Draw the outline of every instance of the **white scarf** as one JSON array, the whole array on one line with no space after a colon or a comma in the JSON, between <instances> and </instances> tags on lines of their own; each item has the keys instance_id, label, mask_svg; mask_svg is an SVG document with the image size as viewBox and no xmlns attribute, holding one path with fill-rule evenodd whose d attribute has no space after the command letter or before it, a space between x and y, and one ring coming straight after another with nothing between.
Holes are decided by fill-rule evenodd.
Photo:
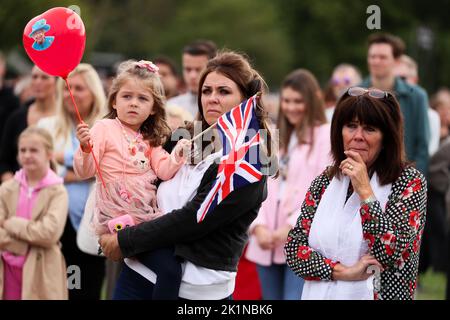
<instances>
[{"instance_id":1,"label":"white scarf","mask_svg":"<svg viewBox=\"0 0 450 320\"><path fill-rule=\"evenodd\" d=\"M360 199L358 194L354 192L345 204L345 201L350 181L350 177L344 176L340 179L334 177L321 199L312 223L309 236L309 247L320 253L326 258L339 262L346 266L352 266L364 255L368 253L368 247L366 242L363 238L361 219L359 211L360 207ZM365 281L306 281L303 289L302 300L373 300L373 276ZM371 186L376 198L380 201L381 208L385 208L391 189L391 184L380 186L376 172L370 182Z\"/></svg>"}]
</instances>

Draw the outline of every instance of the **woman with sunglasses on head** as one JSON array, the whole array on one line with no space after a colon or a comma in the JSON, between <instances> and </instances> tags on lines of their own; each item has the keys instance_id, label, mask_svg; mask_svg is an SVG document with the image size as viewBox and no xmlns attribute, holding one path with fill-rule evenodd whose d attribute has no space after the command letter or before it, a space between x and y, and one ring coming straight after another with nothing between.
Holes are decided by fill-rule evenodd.
<instances>
[{"instance_id":1,"label":"woman with sunglasses on head","mask_svg":"<svg viewBox=\"0 0 450 320\"><path fill-rule=\"evenodd\" d=\"M426 182L424 176L406 161L403 140L403 123L398 102L391 94L375 89L352 87L339 99L331 124L331 151L334 163L313 181L308 191L295 227L290 231L285 248L288 264L295 273L305 279L302 299L348 299L352 300L393 299L413 299L416 286L420 243L425 222L426 194Z\"/></svg>"}]
</instances>

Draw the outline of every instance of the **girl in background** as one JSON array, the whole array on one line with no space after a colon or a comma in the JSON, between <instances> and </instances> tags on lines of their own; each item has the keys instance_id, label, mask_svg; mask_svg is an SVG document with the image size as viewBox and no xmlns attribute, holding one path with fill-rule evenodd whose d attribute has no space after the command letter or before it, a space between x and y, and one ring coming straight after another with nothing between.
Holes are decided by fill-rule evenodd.
<instances>
[{"instance_id":1,"label":"girl in background","mask_svg":"<svg viewBox=\"0 0 450 320\"><path fill-rule=\"evenodd\" d=\"M60 247L59 240L63 232L67 216L68 204L68 197L61 178L52 170L56 168L52 165L53 149L52 137L45 129L30 127L19 136L19 150L18 159L22 169L16 172L14 178L0 185L0 250L1 254L0 265L0 299L8 300L51 299L67 299L68 295L66 272L66 265Z\"/></svg>"}]
</instances>

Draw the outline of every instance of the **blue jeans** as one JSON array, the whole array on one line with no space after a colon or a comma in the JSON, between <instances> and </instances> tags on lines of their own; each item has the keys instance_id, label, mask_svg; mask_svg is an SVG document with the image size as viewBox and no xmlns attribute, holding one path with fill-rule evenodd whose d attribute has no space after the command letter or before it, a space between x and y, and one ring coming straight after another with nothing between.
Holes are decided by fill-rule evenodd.
<instances>
[{"instance_id":1,"label":"blue jeans","mask_svg":"<svg viewBox=\"0 0 450 320\"><path fill-rule=\"evenodd\" d=\"M130 299L171 300L178 300L179 289L181 282L181 263L174 254L174 249L164 248L137 255L136 258L143 264L157 275L156 283L154 284L137 273L127 267L127 271L120 273L113 299L116 299L117 296L124 300Z\"/></svg>"},{"instance_id":2,"label":"blue jeans","mask_svg":"<svg viewBox=\"0 0 450 320\"><path fill-rule=\"evenodd\" d=\"M304 279L298 276L285 264L273 264L270 266L265 266L257 265L257 269L261 285L263 300L300 300L304 283Z\"/></svg>"},{"instance_id":3,"label":"blue jeans","mask_svg":"<svg viewBox=\"0 0 450 320\"><path fill-rule=\"evenodd\" d=\"M154 284L124 264L116 284L115 289L113 296L113 300L152 300L153 296ZM223 300L233 300L231 295ZM187 300L182 298L177 298L180 300Z\"/></svg>"}]
</instances>

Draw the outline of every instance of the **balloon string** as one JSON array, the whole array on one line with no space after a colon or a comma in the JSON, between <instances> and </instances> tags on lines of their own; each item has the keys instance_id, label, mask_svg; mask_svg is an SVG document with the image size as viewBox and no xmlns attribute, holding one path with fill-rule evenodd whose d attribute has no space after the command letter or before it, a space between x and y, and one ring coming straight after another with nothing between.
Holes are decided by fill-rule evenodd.
<instances>
[{"instance_id":1,"label":"balloon string","mask_svg":"<svg viewBox=\"0 0 450 320\"><path fill-rule=\"evenodd\" d=\"M98 173L103 186L105 189L106 191L106 186L102 176L100 168L98 162L92 149L92 147L90 143L89 144L89 150L93 157L95 164L96 169ZM77 117L79 121L79 123L84 123L83 119L82 119L77 106L74 99L70 86L68 82L67 78L64 78L65 81L69 91L71 98L72 101L76 111Z\"/></svg>"}]
</instances>

